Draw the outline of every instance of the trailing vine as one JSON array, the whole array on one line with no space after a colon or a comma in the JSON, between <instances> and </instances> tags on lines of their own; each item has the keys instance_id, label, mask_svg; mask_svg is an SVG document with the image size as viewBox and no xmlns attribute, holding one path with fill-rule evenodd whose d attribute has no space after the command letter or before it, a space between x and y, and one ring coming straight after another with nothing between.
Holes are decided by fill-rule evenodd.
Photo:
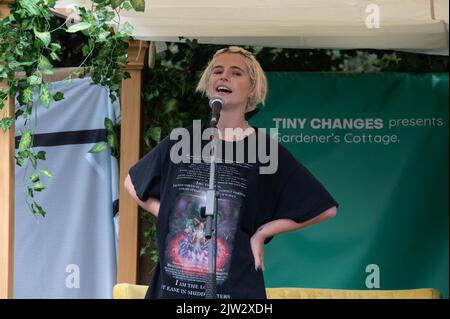
<instances>
[{"instance_id":1,"label":"trailing vine","mask_svg":"<svg viewBox=\"0 0 450 319\"><path fill-rule=\"evenodd\" d=\"M0 128L5 132L10 129L14 121L21 117L24 118L24 129L21 133L18 151L15 157L16 165L27 167L30 162L35 171L28 177L27 194L32 200L32 204L26 199L28 205L33 214L45 217L46 211L35 199L35 192L40 192L46 188L41 179L42 177L53 178L51 171L38 168L38 162L45 160L45 151L33 151L33 130L29 125L28 121L39 104L48 109L52 102L64 99L63 92L51 92L43 76L54 74L54 65L60 61L61 46L55 39L55 34L62 29L69 33L82 32L87 39L82 48L83 60L79 66L82 71L70 75L68 81L75 77L82 77L89 74L93 83L108 87L111 100L116 100L119 94L120 83L122 79L129 78L129 74L122 69L127 65L127 49L133 27L127 23L121 25L119 12L123 9L128 10L144 11L145 5L144 0L93 0L91 8L79 7L76 12L77 20L74 24L69 19L54 29L50 23L53 15L51 11L57 0L17 0L10 8L10 15L0 19L0 81L6 81L8 89L0 89L0 110L4 108L6 99L17 97L17 103L14 117L4 117L0 119ZM118 149L117 137L112 123L106 119L105 123L108 133L108 143ZM90 150L97 153L106 147L106 143L102 142ZM25 76L17 78L17 72L22 72ZM34 96L38 96L40 104L35 101Z\"/></svg>"}]
</instances>

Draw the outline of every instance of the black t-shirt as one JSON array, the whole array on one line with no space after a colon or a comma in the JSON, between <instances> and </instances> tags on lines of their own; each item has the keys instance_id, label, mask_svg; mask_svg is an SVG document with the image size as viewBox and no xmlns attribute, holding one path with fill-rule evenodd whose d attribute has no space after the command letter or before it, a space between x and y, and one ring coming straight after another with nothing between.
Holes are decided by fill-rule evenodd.
<instances>
[{"instance_id":1,"label":"black t-shirt","mask_svg":"<svg viewBox=\"0 0 450 319\"><path fill-rule=\"evenodd\" d=\"M220 140L218 158L226 160L216 164L216 184L219 195L218 208L217 259L217 298L266 298L263 274L255 270L253 257L250 245L250 238L261 225L273 220L286 218L303 223L337 204L333 198L305 167L298 162L285 148L277 143L258 128L255 132L238 142L225 142ZM200 213L206 202L206 190L208 189L210 164L201 160L194 146L195 138L189 128L190 139L189 154L178 149L179 140L171 140L168 136L130 169L129 173L139 199L144 201L151 197L160 199L160 208L157 220L157 243L159 260L150 283L146 298L205 298L204 285L208 268L208 247L204 232L205 220ZM278 164L275 172L271 174L261 174L261 168L270 166L265 157L249 156L265 142L266 155L276 147ZM177 150L174 154L182 155L187 163L174 163L171 159L171 147ZM201 140L202 151L211 143L207 140ZM243 144L244 158L238 156L238 150ZM231 148L235 149L232 158L226 156ZM253 137L256 141L256 145L250 141Z\"/></svg>"}]
</instances>

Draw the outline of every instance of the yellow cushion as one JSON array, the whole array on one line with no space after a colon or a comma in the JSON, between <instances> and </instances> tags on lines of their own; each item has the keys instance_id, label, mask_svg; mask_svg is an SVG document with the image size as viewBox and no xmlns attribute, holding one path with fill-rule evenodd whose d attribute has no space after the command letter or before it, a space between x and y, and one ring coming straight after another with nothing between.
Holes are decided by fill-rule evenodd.
<instances>
[{"instance_id":1,"label":"yellow cushion","mask_svg":"<svg viewBox=\"0 0 450 319\"><path fill-rule=\"evenodd\" d=\"M401 290L351 290L329 289L297 288L267 288L266 290L268 299L438 299L442 297L438 290L430 288ZM136 285L124 283L114 285L113 295L114 299L144 299L148 286L144 285Z\"/></svg>"},{"instance_id":2,"label":"yellow cushion","mask_svg":"<svg viewBox=\"0 0 450 319\"><path fill-rule=\"evenodd\" d=\"M297 288L267 288L266 290L268 299L437 299L441 298L440 292L438 290L429 288L419 289L397 290L353 290L331 289L298 288Z\"/></svg>"},{"instance_id":3,"label":"yellow cushion","mask_svg":"<svg viewBox=\"0 0 450 319\"><path fill-rule=\"evenodd\" d=\"M148 286L146 285L137 285L125 283L120 283L122 284L116 284L113 289L113 298L116 299L144 299Z\"/></svg>"}]
</instances>

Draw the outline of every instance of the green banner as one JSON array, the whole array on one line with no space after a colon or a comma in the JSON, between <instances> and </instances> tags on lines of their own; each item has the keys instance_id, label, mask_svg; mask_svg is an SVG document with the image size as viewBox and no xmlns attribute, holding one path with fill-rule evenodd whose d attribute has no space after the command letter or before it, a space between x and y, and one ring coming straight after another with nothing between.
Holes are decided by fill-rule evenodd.
<instances>
[{"instance_id":1,"label":"green banner","mask_svg":"<svg viewBox=\"0 0 450 319\"><path fill-rule=\"evenodd\" d=\"M408 74L386 73L353 75L330 73L268 73L269 95L266 105L251 121L253 125L266 128L277 127L279 131L276 138L319 179L340 204L337 216L333 219L296 232L277 236L266 248L266 286L271 287L292 287L389 290L393 289L438 288L448 299L449 273L449 212L448 199L449 187L448 74Z\"/></svg>"}]
</instances>

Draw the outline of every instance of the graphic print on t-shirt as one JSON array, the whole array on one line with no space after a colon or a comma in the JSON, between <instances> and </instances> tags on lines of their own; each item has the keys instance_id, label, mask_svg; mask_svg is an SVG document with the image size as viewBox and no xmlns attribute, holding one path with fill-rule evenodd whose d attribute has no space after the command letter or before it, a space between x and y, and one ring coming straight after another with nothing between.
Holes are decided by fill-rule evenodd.
<instances>
[{"instance_id":1,"label":"graphic print on t-shirt","mask_svg":"<svg viewBox=\"0 0 450 319\"><path fill-rule=\"evenodd\" d=\"M206 220L201 216L201 210L206 204L206 191L208 187L209 175L209 163L192 163L181 165L173 186L178 193L172 207L169 219L169 231L166 237L164 268L167 275L173 278L173 286L167 282L163 287L167 291L196 296L202 295L204 288L204 284L208 270L208 241L205 237ZM217 174L217 186L219 194L218 209L217 257L216 261L217 275L217 283L219 287L228 277L233 250L234 238L236 232L242 200L245 196L247 182L244 175L252 165L242 163L229 163L216 166Z\"/></svg>"},{"instance_id":2,"label":"graphic print on t-shirt","mask_svg":"<svg viewBox=\"0 0 450 319\"><path fill-rule=\"evenodd\" d=\"M205 237L205 219L201 217L201 207L205 207L205 200L203 197L182 193L178 198L173 216L173 222L169 228L169 232L166 259L168 263L166 266L166 272L178 280L186 280L203 281L208 270L208 241ZM226 278L229 268L229 263L233 246L233 235L236 230L237 219L239 211L239 203L235 201L225 200L219 200L218 207L218 227L219 231L217 241L217 256L216 260L217 274L217 280L218 284L222 283Z\"/></svg>"}]
</instances>

